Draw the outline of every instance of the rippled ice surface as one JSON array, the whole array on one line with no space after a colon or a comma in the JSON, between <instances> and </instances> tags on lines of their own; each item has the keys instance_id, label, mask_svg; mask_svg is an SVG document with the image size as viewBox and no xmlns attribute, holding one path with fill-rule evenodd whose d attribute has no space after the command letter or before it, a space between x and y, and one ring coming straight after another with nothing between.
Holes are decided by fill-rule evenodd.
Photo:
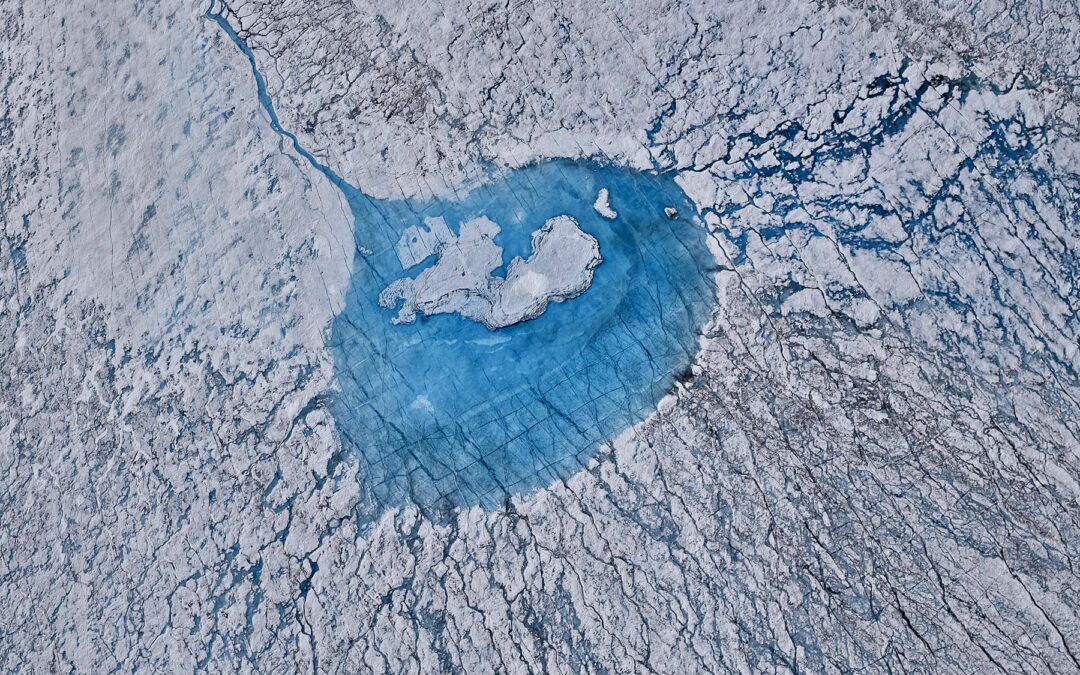
<instances>
[{"instance_id":1,"label":"rippled ice surface","mask_svg":"<svg viewBox=\"0 0 1080 675\"><path fill-rule=\"evenodd\" d=\"M378 499L392 503L407 499L425 507L480 504L495 505L508 495L545 484L577 468L604 441L651 412L696 352L697 331L706 319L714 297L705 232L690 201L670 177L583 162L551 161L514 171L455 200L382 202L346 190L356 218L357 259L346 307L333 323L333 340L341 390L332 408L345 441L364 456L367 481ZM599 241L603 259L589 288L579 297L550 305L538 318L494 331L455 314L418 317L415 324L393 325L394 310L378 306L379 291L405 274L394 247L402 232L429 217L443 217L453 231L469 219L484 215L502 227L495 240L503 249L504 267L514 256L529 257L531 235L549 218L568 214ZM615 219L604 218L593 208L599 191L607 188ZM679 214L669 218L664 208L675 208Z\"/></svg>"}]
</instances>

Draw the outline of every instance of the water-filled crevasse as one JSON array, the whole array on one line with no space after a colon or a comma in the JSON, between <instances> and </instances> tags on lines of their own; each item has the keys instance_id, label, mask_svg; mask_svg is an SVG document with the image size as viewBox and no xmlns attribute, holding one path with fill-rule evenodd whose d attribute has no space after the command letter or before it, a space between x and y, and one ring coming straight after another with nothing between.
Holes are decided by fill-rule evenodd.
<instances>
[{"instance_id":1,"label":"water-filled crevasse","mask_svg":"<svg viewBox=\"0 0 1080 675\"><path fill-rule=\"evenodd\" d=\"M276 131L289 139L297 151L341 189L355 215L356 260L344 310L333 320L332 337L339 387L331 408L344 442L361 456L364 482L375 498L390 505L411 501L428 510L473 505L495 506L512 494L547 484L580 468L601 443L648 415L696 353L698 328L704 323L715 298L710 269L714 264L693 205L671 177L581 161L551 160L501 175L456 200L376 200L364 195L303 149L295 137L282 129L250 51L221 16L210 15L250 59L262 101ZM550 305L537 319L494 330L455 314L420 316L414 324L392 325L396 310L378 306L378 294L397 278L415 275L419 267L405 271L394 248L403 231L430 217L442 217L455 234L463 221L484 215L502 228L495 241L503 248L503 261L530 254L530 237L547 219L567 214L598 241L603 259L588 290L576 298ZM603 218L593 206L600 189L607 188L615 219Z\"/></svg>"}]
</instances>

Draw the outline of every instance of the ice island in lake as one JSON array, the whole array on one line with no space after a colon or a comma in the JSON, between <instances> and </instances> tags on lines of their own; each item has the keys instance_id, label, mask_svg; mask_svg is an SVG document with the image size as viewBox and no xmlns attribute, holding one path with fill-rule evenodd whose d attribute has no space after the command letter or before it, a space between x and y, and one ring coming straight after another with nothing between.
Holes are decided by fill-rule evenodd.
<instances>
[{"instance_id":1,"label":"ice island in lake","mask_svg":"<svg viewBox=\"0 0 1080 675\"><path fill-rule=\"evenodd\" d=\"M699 332L711 315L716 298L712 272L716 264L694 204L670 174L642 172L618 166L566 159L550 160L493 175L446 198L383 200L366 195L324 166L321 170L344 192L355 218L355 258L345 304L333 321L331 336L338 387L330 407L345 444L360 456L366 497L386 505L416 504L429 513L449 515L458 507L501 508L509 498L577 472L614 436L648 416L697 354ZM674 218L663 209L678 209Z\"/></svg>"},{"instance_id":2,"label":"ice island in lake","mask_svg":"<svg viewBox=\"0 0 1080 675\"><path fill-rule=\"evenodd\" d=\"M533 319L543 314L550 302L558 302L577 297L591 285L595 268L603 261L597 239L581 229L573 217L562 215L549 218L541 228L531 233L532 254L526 259L515 257L509 264L503 277L492 275L503 263L503 249L494 241L501 228L483 215L462 223L456 238L441 217L426 218L426 229L415 226L405 230L398 242L397 253L404 269L412 268L436 254L437 261L414 278L407 277L394 281L379 295L379 304L384 307L402 306L393 323L399 324L413 323L418 312L424 315L457 313L495 330Z\"/></svg>"}]
</instances>

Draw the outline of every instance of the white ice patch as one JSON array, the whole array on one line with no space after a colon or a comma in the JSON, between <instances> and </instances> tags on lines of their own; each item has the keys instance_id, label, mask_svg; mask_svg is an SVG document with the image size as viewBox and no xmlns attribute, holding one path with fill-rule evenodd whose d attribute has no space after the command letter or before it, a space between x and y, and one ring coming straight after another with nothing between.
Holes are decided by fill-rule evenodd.
<instances>
[{"instance_id":1,"label":"white ice patch","mask_svg":"<svg viewBox=\"0 0 1080 675\"><path fill-rule=\"evenodd\" d=\"M434 414L434 408L429 399L426 395L420 393L413 401L410 407L416 410L422 410Z\"/></svg>"},{"instance_id":2,"label":"white ice patch","mask_svg":"<svg viewBox=\"0 0 1080 675\"><path fill-rule=\"evenodd\" d=\"M491 275L502 263L502 248L493 241L500 227L484 216L462 223L458 237L454 237L441 218L427 220L428 229L410 228L403 234L397 248L403 267L410 267L437 251L438 261L414 278L407 277L394 281L380 294L379 302L384 308L403 303L393 324L413 323L418 312L424 315L455 313L482 323L493 330L536 318L545 311L549 302L558 302L578 296L591 285L594 270L602 261L597 240L582 230L573 218L564 215L551 218L532 235L532 255L527 259L516 257L509 263L505 278Z\"/></svg>"},{"instance_id":3,"label":"white ice patch","mask_svg":"<svg viewBox=\"0 0 1080 675\"><path fill-rule=\"evenodd\" d=\"M615 219L618 215L616 211L611 208L609 200L609 192L607 188L601 188L594 203L593 207L599 215L607 219Z\"/></svg>"}]
</instances>

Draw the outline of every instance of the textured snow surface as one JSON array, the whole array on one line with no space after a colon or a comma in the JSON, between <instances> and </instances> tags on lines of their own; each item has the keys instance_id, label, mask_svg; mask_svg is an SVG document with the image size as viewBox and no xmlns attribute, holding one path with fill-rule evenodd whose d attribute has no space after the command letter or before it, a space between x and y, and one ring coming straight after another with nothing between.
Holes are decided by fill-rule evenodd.
<instances>
[{"instance_id":1,"label":"textured snow surface","mask_svg":"<svg viewBox=\"0 0 1080 675\"><path fill-rule=\"evenodd\" d=\"M270 120L247 57L201 2L8 2L0 3L0 573L0 670L7 672L775 672L1076 673L1080 667L1080 9L1074 1L1024 2L546 2L238 2L211 6L251 51L279 120ZM718 293L696 354L649 416L569 467L492 505L456 508L433 520L421 504L383 502L367 486L370 463L353 450L361 427L339 424L341 346L333 340L364 251L351 205L320 163L377 199L451 199L470 185L551 158L586 160L672 177L694 202ZM610 261L607 249L591 288L530 323L590 298ZM453 233L431 230L430 251Z\"/></svg>"}]
</instances>

